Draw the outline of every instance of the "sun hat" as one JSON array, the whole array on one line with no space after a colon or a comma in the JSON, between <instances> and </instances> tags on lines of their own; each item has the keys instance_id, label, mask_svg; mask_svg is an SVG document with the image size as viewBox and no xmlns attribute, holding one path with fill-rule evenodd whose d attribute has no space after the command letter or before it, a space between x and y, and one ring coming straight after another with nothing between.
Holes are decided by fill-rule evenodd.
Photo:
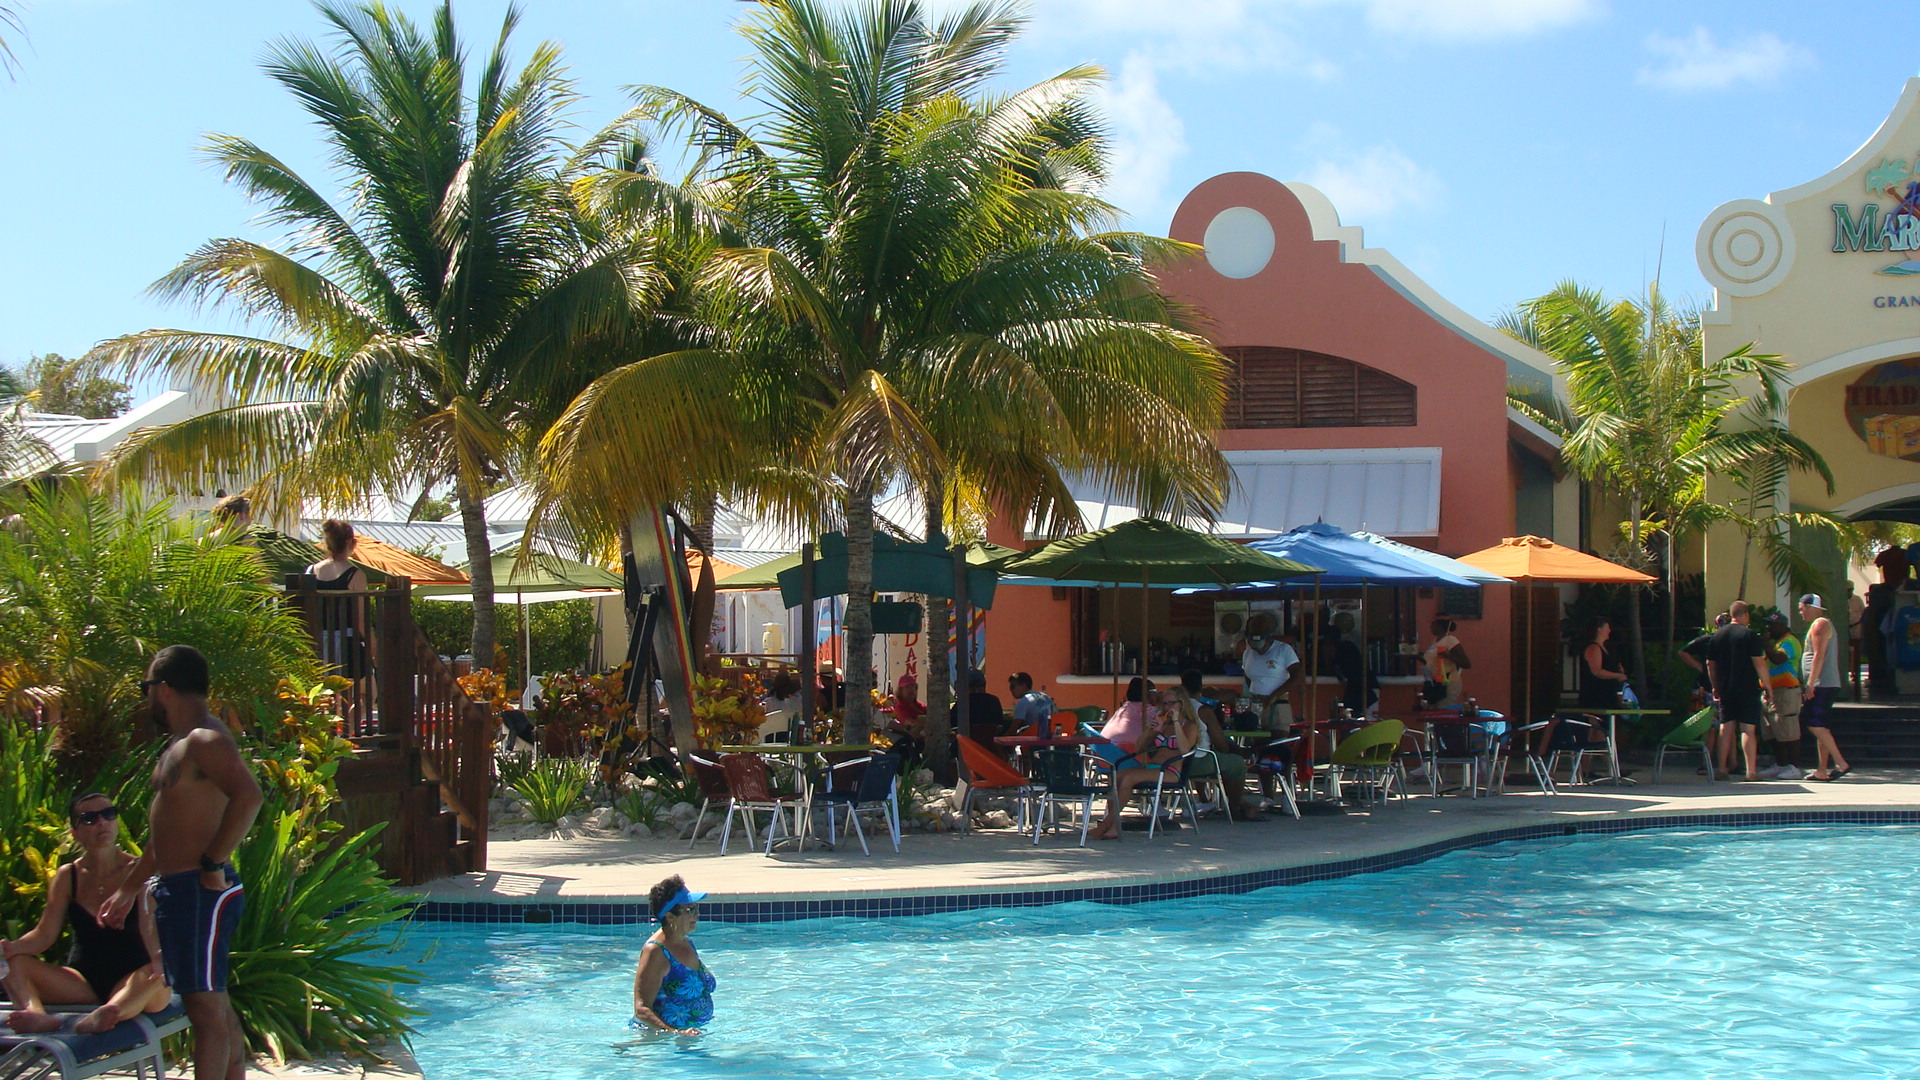
<instances>
[{"instance_id":1,"label":"sun hat","mask_svg":"<svg viewBox=\"0 0 1920 1080\"><path fill-rule=\"evenodd\" d=\"M1799 603L1806 606L1821 610L1825 610L1825 605L1822 598L1819 594L1810 593L1804 595L1799 598Z\"/></svg>"},{"instance_id":2,"label":"sun hat","mask_svg":"<svg viewBox=\"0 0 1920 1080\"><path fill-rule=\"evenodd\" d=\"M678 907L696 904L707 896L707 892L694 892L683 886L666 904L656 918L662 919Z\"/></svg>"}]
</instances>

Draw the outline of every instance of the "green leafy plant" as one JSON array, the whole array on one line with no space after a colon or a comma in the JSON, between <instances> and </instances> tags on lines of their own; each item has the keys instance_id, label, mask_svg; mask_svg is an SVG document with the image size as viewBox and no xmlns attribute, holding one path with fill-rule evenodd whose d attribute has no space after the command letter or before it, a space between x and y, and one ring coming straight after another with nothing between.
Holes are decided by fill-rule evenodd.
<instances>
[{"instance_id":1,"label":"green leafy plant","mask_svg":"<svg viewBox=\"0 0 1920 1080\"><path fill-rule=\"evenodd\" d=\"M366 1054L409 1033L407 1018L419 1014L396 995L394 985L417 983L418 977L401 965L373 962L372 957L395 950L391 925L405 916L407 900L380 876L370 846L382 825L345 839L325 838L315 828L321 808L289 806L283 797L270 796L268 806L233 859L246 884L247 902L232 947L230 993L252 1050L282 1059L318 1057L337 1050Z\"/></svg>"},{"instance_id":2,"label":"green leafy plant","mask_svg":"<svg viewBox=\"0 0 1920 1080\"><path fill-rule=\"evenodd\" d=\"M594 777L594 768L588 760L575 758L549 757L539 761L522 781L511 789L534 821L549 825L581 808Z\"/></svg>"},{"instance_id":3,"label":"green leafy plant","mask_svg":"<svg viewBox=\"0 0 1920 1080\"><path fill-rule=\"evenodd\" d=\"M214 708L235 727L250 728L281 716L280 679L291 677L310 687L320 675L308 635L269 582L259 551L179 516L165 500L150 501L133 491L108 496L63 484L53 489L26 489L0 497L0 516L19 515L16 525L0 534L0 709L23 715L28 688L44 688L58 713L51 750L68 778L90 777L146 723L139 682L154 651L170 643L194 645L210 658Z\"/></svg>"},{"instance_id":4,"label":"green leafy plant","mask_svg":"<svg viewBox=\"0 0 1920 1080\"><path fill-rule=\"evenodd\" d=\"M613 801L613 809L629 822L641 824L651 830L658 827L669 803L653 790L643 787L636 787L623 793Z\"/></svg>"},{"instance_id":5,"label":"green leafy plant","mask_svg":"<svg viewBox=\"0 0 1920 1080\"><path fill-rule=\"evenodd\" d=\"M500 787L506 790L514 790L525 780L535 767L535 758L530 750L511 753L502 753L495 755Z\"/></svg>"}]
</instances>

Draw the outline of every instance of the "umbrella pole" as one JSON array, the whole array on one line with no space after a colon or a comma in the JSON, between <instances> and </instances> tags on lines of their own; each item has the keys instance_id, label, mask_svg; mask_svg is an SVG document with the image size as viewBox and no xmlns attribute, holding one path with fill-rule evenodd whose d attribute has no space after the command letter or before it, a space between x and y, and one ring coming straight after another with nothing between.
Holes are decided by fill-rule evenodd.
<instances>
[{"instance_id":1,"label":"umbrella pole","mask_svg":"<svg viewBox=\"0 0 1920 1080\"><path fill-rule=\"evenodd\" d=\"M1148 571L1142 570L1142 640L1139 674L1145 687L1148 675L1150 607L1149 609L1150 598L1148 584Z\"/></svg>"},{"instance_id":2,"label":"umbrella pole","mask_svg":"<svg viewBox=\"0 0 1920 1080\"><path fill-rule=\"evenodd\" d=\"M1370 710L1371 701L1369 689L1369 655L1367 625L1367 607L1366 602L1368 594L1367 584L1363 583L1360 588L1360 598L1358 622L1359 644L1362 660L1360 667L1360 698L1362 702L1362 717L1366 716Z\"/></svg>"},{"instance_id":3,"label":"umbrella pole","mask_svg":"<svg viewBox=\"0 0 1920 1080\"><path fill-rule=\"evenodd\" d=\"M1527 607L1526 616L1526 645L1524 653L1526 667L1525 678L1525 687L1526 701L1524 713L1526 720L1522 723L1530 723L1532 718L1531 679L1531 660L1533 644L1532 633L1535 602L1534 597L1535 586L1532 582L1528 582L1525 589Z\"/></svg>"},{"instance_id":4,"label":"umbrella pole","mask_svg":"<svg viewBox=\"0 0 1920 1080\"><path fill-rule=\"evenodd\" d=\"M524 696L526 688L530 686L532 678L530 624L523 590L516 590L516 600L523 633L523 653L522 658L523 676L522 683Z\"/></svg>"},{"instance_id":5,"label":"umbrella pole","mask_svg":"<svg viewBox=\"0 0 1920 1080\"><path fill-rule=\"evenodd\" d=\"M1120 647L1119 632L1120 619L1118 611L1120 592L1119 586L1116 581L1113 606L1111 649L1111 657L1110 664L1112 675L1110 715L1118 709L1120 700L1119 681L1121 661L1124 650ZM1108 659L1103 655L1103 662Z\"/></svg>"},{"instance_id":6,"label":"umbrella pole","mask_svg":"<svg viewBox=\"0 0 1920 1080\"><path fill-rule=\"evenodd\" d=\"M1308 731L1306 752L1299 757L1296 771L1299 782L1311 785L1313 759L1316 751L1317 739L1317 682L1319 643L1317 620L1321 595L1320 579L1316 575L1312 610L1315 614L1316 624L1313 640L1308 643L1310 659L1305 684L1307 691L1304 699L1308 713Z\"/></svg>"}]
</instances>

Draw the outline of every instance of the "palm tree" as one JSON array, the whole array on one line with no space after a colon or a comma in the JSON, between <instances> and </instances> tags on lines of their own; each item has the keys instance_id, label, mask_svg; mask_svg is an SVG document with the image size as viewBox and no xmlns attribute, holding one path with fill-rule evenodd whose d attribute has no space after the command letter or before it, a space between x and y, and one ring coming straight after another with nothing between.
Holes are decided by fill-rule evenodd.
<instances>
[{"instance_id":1,"label":"palm tree","mask_svg":"<svg viewBox=\"0 0 1920 1080\"><path fill-rule=\"evenodd\" d=\"M579 389L553 375L610 346L646 306L654 282L642 240L599 232L572 201L572 151L562 139L563 114L576 100L554 44L541 44L517 76L510 73L506 48L519 16L511 7L484 65L470 74L448 0L443 0L428 34L377 0L355 5L320 4L340 43L332 54L304 40L284 40L270 50L266 72L295 95L323 132L351 199L341 208L264 148L240 137L213 136L207 153L293 240L284 251L240 239L212 240L155 285L158 295L224 306L267 328L265 337L160 328L106 342L92 354L97 364L137 373L159 372L224 394L227 407L129 440L111 462L115 474L194 490L243 479L284 514L307 496L343 503L372 490L401 491L448 482L460 514L474 589L472 648L478 664L492 663L496 621L484 497L511 476L546 420Z\"/></svg>"},{"instance_id":2,"label":"palm tree","mask_svg":"<svg viewBox=\"0 0 1920 1080\"><path fill-rule=\"evenodd\" d=\"M1645 542L1653 531L1665 532L1669 645L1675 640L1675 551L1687 538L1718 522L1735 526L1766 547L1778 570L1789 571L1794 557L1777 530L1784 524L1832 526L1824 515L1794 514L1765 506L1775 484L1792 471L1814 471L1832 488L1833 476L1820 454L1782 424L1787 366L1779 356L1756 353L1751 343L1714 360L1703 355L1698 316L1669 306L1654 287L1646 299L1609 301L1599 292L1568 282L1502 316L1500 328L1554 357L1567 381L1568 397L1563 404L1516 392L1510 403L1563 438L1563 455L1576 474L1626 503L1625 558L1644 564L1650 560ZM1707 498L1707 478L1714 473L1733 476L1749 492L1745 506L1715 504ZM1637 595L1628 610L1628 634L1636 684L1645 687L1644 641Z\"/></svg>"},{"instance_id":3,"label":"palm tree","mask_svg":"<svg viewBox=\"0 0 1920 1080\"><path fill-rule=\"evenodd\" d=\"M10 3L0 3L0 28L13 33L22 33L25 29L18 13L18 5ZM8 36L0 36L0 70L5 70L10 77L17 71L18 61Z\"/></svg>"},{"instance_id":4,"label":"palm tree","mask_svg":"<svg viewBox=\"0 0 1920 1080\"><path fill-rule=\"evenodd\" d=\"M944 482L966 486L996 510L1058 532L1079 523L1064 477L1087 474L1151 513L1213 513L1227 472L1209 434L1222 402L1224 363L1157 288L1148 264L1188 253L1169 241L1099 231L1116 215L1090 191L1104 145L1087 96L1100 73L1080 67L1006 97L983 92L1023 20L1016 5L977 1L934 23L917 0L871 0L837 11L813 0L765 0L744 21L752 49L747 85L767 111L748 125L670 89L643 89L639 114L688 131L731 235L705 259L698 280L702 318L715 332L709 345L652 355L607 374L574 403L543 445L543 476L553 499L630 509L724 487L809 525L840 523L849 538L846 737L863 740L870 724L872 543L876 497L900 485L925 494Z\"/></svg>"}]
</instances>

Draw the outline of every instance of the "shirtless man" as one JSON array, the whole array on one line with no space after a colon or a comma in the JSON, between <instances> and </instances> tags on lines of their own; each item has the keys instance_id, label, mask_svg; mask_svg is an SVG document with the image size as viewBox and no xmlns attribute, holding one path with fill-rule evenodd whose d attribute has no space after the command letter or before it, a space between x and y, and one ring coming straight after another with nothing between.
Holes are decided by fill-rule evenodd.
<instances>
[{"instance_id":1,"label":"shirtless man","mask_svg":"<svg viewBox=\"0 0 1920 1080\"><path fill-rule=\"evenodd\" d=\"M149 842L123 885L101 909L102 922L121 927L148 879L168 982L182 998L195 1035L194 1072L196 1080L245 1080L245 1039L227 995L228 951L244 905L242 885L227 860L249 830L262 803L261 790L228 730L207 709L209 674L206 658L190 646L172 645L157 652L142 683L156 722L163 724L170 737L154 771Z\"/></svg>"}]
</instances>

